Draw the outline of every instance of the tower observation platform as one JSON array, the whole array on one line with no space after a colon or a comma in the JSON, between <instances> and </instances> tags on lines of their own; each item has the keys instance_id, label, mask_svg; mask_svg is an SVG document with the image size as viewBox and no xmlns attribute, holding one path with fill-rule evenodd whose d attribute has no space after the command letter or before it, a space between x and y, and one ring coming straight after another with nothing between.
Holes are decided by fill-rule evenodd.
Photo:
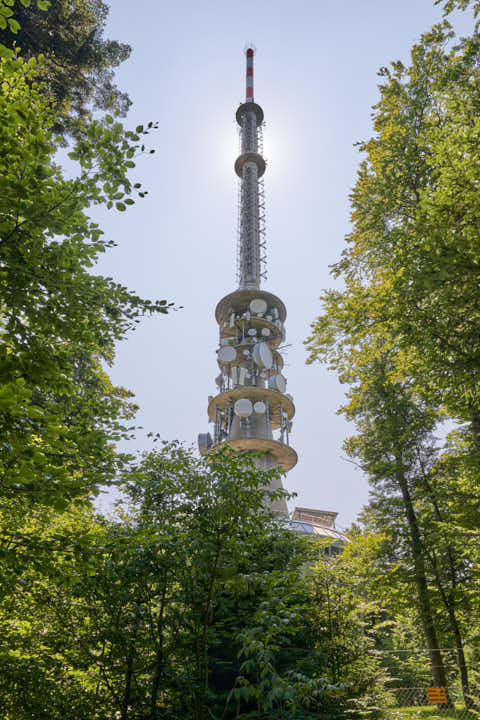
<instances>
[{"instance_id":1,"label":"tower observation platform","mask_svg":"<svg viewBox=\"0 0 480 720\"><path fill-rule=\"evenodd\" d=\"M245 100L235 112L240 134L240 153L235 162L234 169L240 181L237 262L238 288L220 300L214 313L219 327L219 345L217 349L217 360L220 372L216 378L217 394L208 399L208 416L213 425L213 433L200 434L198 438L200 453L207 454L214 449L226 444L236 450L255 450L264 453L254 461L258 467L266 470L277 466L287 471L297 464L297 454L290 444L290 436L295 409L293 397L286 392L287 381L283 373L282 347L285 342L286 307L279 297L261 288L261 283L266 277L263 177L267 167L262 153L264 112L254 100L254 50L250 46L246 51L246 83ZM288 517L287 505L283 498L272 503L271 509L280 516Z\"/></svg>"}]
</instances>

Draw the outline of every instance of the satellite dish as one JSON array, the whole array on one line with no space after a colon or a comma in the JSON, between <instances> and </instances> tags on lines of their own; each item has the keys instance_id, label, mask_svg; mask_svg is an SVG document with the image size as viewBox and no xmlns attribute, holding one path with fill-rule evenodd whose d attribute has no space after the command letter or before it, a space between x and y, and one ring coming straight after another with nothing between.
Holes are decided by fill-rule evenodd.
<instances>
[{"instance_id":1,"label":"satellite dish","mask_svg":"<svg viewBox=\"0 0 480 720\"><path fill-rule=\"evenodd\" d=\"M250 328L248 331L248 335L253 337L257 335L257 330L254 328Z\"/></svg>"},{"instance_id":2,"label":"satellite dish","mask_svg":"<svg viewBox=\"0 0 480 720\"><path fill-rule=\"evenodd\" d=\"M250 302L249 307L250 311L255 314L264 314L267 309L267 303L262 299L255 299Z\"/></svg>"},{"instance_id":3,"label":"satellite dish","mask_svg":"<svg viewBox=\"0 0 480 720\"><path fill-rule=\"evenodd\" d=\"M223 376L224 375L220 374L216 377L215 381L217 386L220 387L222 386L223 382Z\"/></svg>"},{"instance_id":4,"label":"satellite dish","mask_svg":"<svg viewBox=\"0 0 480 720\"><path fill-rule=\"evenodd\" d=\"M198 435L198 444L199 450L202 455L206 454L213 445L212 437L211 437L210 433L203 433Z\"/></svg>"},{"instance_id":5,"label":"satellite dish","mask_svg":"<svg viewBox=\"0 0 480 720\"><path fill-rule=\"evenodd\" d=\"M265 318L267 321L272 322L272 315L266 315Z\"/></svg>"},{"instance_id":6,"label":"satellite dish","mask_svg":"<svg viewBox=\"0 0 480 720\"><path fill-rule=\"evenodd\" d=\"M237 355L235 348L228 346L222 346L218 352L218 361L223 364L231 363L236 359Z\"/></svg>"},{"instance_id":7,"label":"satellite dish","mask_svg":"<svg viewBox=\"0 0 480 720\"><path fill-rule=\"evenodd\" d=\"M264 402L260 401L258 401L253 405L253 409L255 413L260 414L264 414L266 411L266 406Z\"/></svg>"},{"instance_id":8,"label":"satellite dish","mask_svg":"<svg viewBox=\"0 0 480 720\"><path fill-rule=\"evenodd\" d=\"M243 398L236 401L234 405L234 412L238 417L243 418L249 417L252 413L253 408L250 399Z\"/></svg>"},{"instance_id":9,"label":"satellite dish","mask_svg":"<svg viewBox=\"0 0 480 720\"><path fill-rule=\"evenodd\" d=\"M278 391L284 394L286 387L286 380L281 374L277 374L269 379L269 389Z\"/></svg>"},{"instance_id":10,"label":"satellite dish","mask_svg":"<svg viewBox=\"0 0 480 720\"><path fill-rule=\"evenodd\" d=\"M273 358L272 351L266 342L255 343L253 350L253 358L255 363L261 368L271 369L273 362Z\"/></svg>"},{"instance_id":11,"label":"satellite dish","mask_svg":"<svg viewBox=\"0 0 480 720\"><path fill-rule=\"evenodd\" d=\"M271 332L269 328L262 328L261 332L262 336L266 337L270 336Z\"/></svg>"}]
</instances>

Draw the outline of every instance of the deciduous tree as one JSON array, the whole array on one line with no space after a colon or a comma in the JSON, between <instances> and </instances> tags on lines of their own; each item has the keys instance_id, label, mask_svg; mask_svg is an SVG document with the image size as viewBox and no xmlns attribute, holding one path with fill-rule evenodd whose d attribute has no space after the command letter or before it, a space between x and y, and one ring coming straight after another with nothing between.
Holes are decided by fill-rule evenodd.
<instances>
[{"instance_id":1,"label":"deciduous tree","mask_svg":"<svg viewBox=\"0 0 480 720\"><path fill-rule=\"evenodd\" d=\"M55 105L55 131L62 134L82 131L82 122L92 109L112 112L117 109L124 116L130 104L128 95L118 89L114 82L114 69L129 57L131 50L129 45L105 39L103 35L110 7L102 0L36 0L3 0L0 10L0 44L10 50L18 48L24 59L43 57L38 77L43 83L43 90Z\"/></svg>"},{"instance_id":2,"label":"deciduous tree","mask_svg":"<svg viewBox=\"0 0 480 720\"><path fill-rule=\"evenodd\" d=\"M92 273L97 257L113 245L87 213L90 207L101 204L123 211L144 191L129 180L128 173L141 146L140 136L149 133L148 127L127 132L111 115L103 123L93 121L86 129L86 137L77 142L70 155L79 168L77 175L67 180L53 160L56 147L52 127L57 116L37 84L36 60L9 59L1 61L0 132L0 305L2 327L0 337L0 423L2 438L0 457L0 491L5 498L22 496L36 502L64 505L72 497L95 491L95 487L113 477L118 460L113 443L125 434L133 409L127 391L112 386L102 367L113 360L114 343L126 336L145 312L166 313L167 301L153 302L143 299L112 280Z\"/></svg>"}]
</instances>

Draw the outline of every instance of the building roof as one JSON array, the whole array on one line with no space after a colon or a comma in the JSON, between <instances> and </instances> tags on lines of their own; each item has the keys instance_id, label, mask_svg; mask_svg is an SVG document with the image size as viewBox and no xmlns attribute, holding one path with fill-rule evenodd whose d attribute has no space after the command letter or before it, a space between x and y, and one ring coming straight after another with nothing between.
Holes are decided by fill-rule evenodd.
<instances>
[{"instance_id":1,"label":"building roof","mask_svg":"<svg viewBox=\"0 0 480 720\"><path fill-rule=\"evenodd\" d=\"M317 536L331 539L334 542L341 544L348 542L347 536L342 532L332 527L310 522L305 520L298 520L292 518L289 522L290 528L301 534Z\"/></svg>"},{"instance_id":2,"label":"building roof","mask_svg":"<svg viewBox=\"0 0 480 720\"><path fill-rule=\"evenodd\" d=\"M338 514L339 513L335 512L324 510L299 507L295 507L292 516L292 520L305 521L318 525L330 528L335 528L335 520Z\"/></svg>"}]
</instances>

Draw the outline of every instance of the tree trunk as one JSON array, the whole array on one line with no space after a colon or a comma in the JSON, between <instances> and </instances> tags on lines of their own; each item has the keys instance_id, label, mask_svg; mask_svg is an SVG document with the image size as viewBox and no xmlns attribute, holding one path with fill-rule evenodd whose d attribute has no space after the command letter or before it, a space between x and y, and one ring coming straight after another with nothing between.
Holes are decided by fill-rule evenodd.
<instances>
[{"instance_id":1,"label":"tree trunk","mask_svg":"<svg viewBox=\"0 0 480 720\"><path fill-rule=\"evenodd\" d=\"M207 601L204 615L201 642L200 664L199 671L200 685L198 695L199 720L203 720L205 704L209 685L209 670L208 647L208 635L211 619L213 596L214 588L217 577L217 571L222 549L220 537L217 532L217 541L215 554L209 580Z\"/></svg>"},{"instance_id":2,"label":"tree trunk","mask_svg":"<svg viewBox=\"0 0 480 720\"><path fill-rule=\"evenodd\" d=\"M453 633L457 656L457 664L459 669L463 696L466 707L472 706L471 699L469 696L469 681L462 640L460 630L455 611L453 600L447 596L442 584L435 558L432 562L434 569L437 585L448 615L450 627Z\"/></svg>"},{"instance_id":3,"label":"tree trunk","mask_svg":"<svg viewBox=\"0 0 480 720\"><path fill-rule=\"evenodd\" d=\"M132 634L128 648L127 665L125 675L125 684L120 720L127 720L131 697L131 689L133 676L134 656L137 630L139 617L139 610L137 606L135 614L134 624Z\"/></svg>"},{"instance_id":4,"label":"tree trunk","mask_svg":"<svg viewBox=\"0 0 480 720\"><path fill-rule=\"evenodd\" d=\"M455 568L454 552L451 546L447 545L446 549L447 553L451 586L451 590L448 594L445 592L438 568L438 565L434 551L431 557L431 560L435 575L437 586L448 614L449 622L454 638L457 656L457 663L459 669L463 696L466 707L472 707L472 702L470 695L469 680L460 628L455 611L455 592L457 585L457 578ZM426 490L434 508L436 519L441 522L443 518L434 490L429 481L427 475L423 472L423 479Z\"/></svg>"},{"instance_id":5,"label":"tree trunk","mask_svg":"<svg viewBox=\"0 0 480 720\"><path fill-rule=\"evenodd\" d=\"M130 703L131 687L133 671L133 641L129 648L129 654L127 660L127 666L125 676L125 685L121 713L121 720L127 720L128 714L128 710Z\"/></svg>"},{"instance_id":6,"label":"tree trunk","mask_svg":"<svg viewBox=\"0 0 480 720\"><path fill-rule=\"evenodd\" d=\"M428 591L422 545L416 516L407 480L402 472L397 472L396 478L402 494L410 535L410 542L414 566L414 572L419 602L420 614L430 658L433 684L436 687L446 687L446 676L433 619Z\"/></svg>"},{"instance_id":7,"label":"tree trunk","mask_svg":"<svg viewBox=\"0 0 480 720\"><path fill-rule=\"evenodd\" d=\"M474 446L476 451L480 451L480 411L476 410L471 410L471 420L472 434Z\"/></svg>"},{"instance_id":8,"label":"tree trunk","mask_svg":"<svg viewBox=\"0 0 480 720\"><path fill-rule=\"evenodd\" d=\"M167 586L167 576L166 576L162 594L161 604L159 614L157 625L157 630L159 637L156 655L155 670L154 676L152 681L151 700L151 709L150 720L157 720L157 707L158 693L160 685L160 681L163 669L163 625Z\"/></svg>"},{"instance_id":9,"label":"tree trunk","mask_svg":"<svg viewBox=\"0 0 480 720\"><path fill-rule=\"evenodd\" d=\"M462 641L458 625L454 612L451 620L452 628L454 631L455 642L457 655L457 661L460 673L462 688L462 692L466 708L473 707L473 703L470 694L468 673Z\"/></svg>"}]
</instances>

